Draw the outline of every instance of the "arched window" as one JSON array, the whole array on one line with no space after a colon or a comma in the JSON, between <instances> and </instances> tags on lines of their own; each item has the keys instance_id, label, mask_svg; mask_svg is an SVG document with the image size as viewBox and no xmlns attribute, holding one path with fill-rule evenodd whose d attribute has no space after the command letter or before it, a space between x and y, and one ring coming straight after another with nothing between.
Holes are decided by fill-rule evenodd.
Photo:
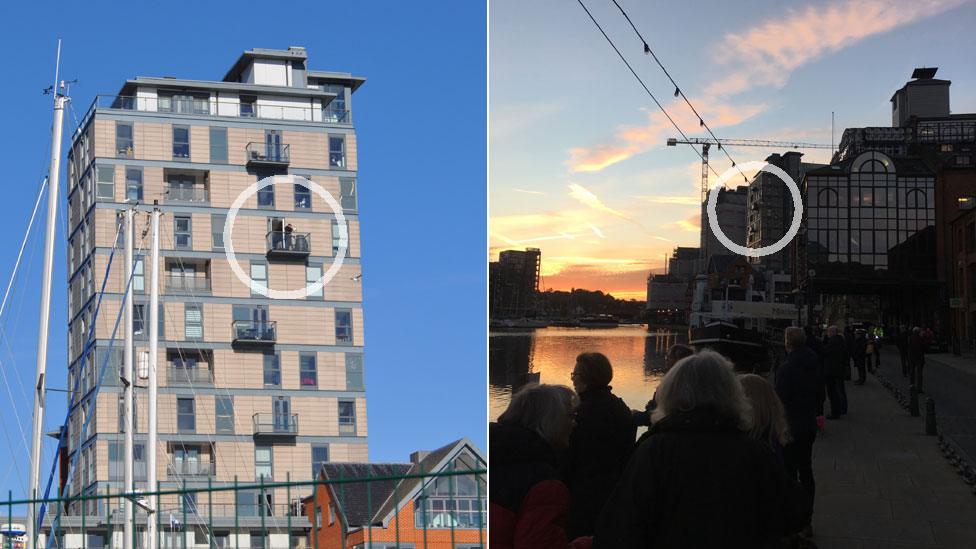
<instances>
[{"instance_id":1,"label":"arched window","mask_svg":"<svg viewBox=\"0 0 976 549\"><path fill-rule=\"evenodd\" d=\"M817 203L818 207L834 207L838 206L838 194L836 190L831 188L824 188L819 193Z\"/></svg>"},{"instance_id":2,"label":"arched window","mask_svg":"<svg viewBox=\"0 0 976 549\"><path fill-rule=\"evenodd\" d=\"M906 206L909 208L918 208L923 209L927 208L927 198L924 190L920 189L910 189L906 196Z\"/></svg>"},{"instance_id":3,"label":"arched window","mask_svg":"<svg viewBox=\"0 0 976 549\"><path fill-rule=\"evenodd\" d=\"M894 165L892 160L883 153L875 151L870 151L861 154L852 163L851 171L855 173L894 173Z\"/></svg>"}]
</instances>

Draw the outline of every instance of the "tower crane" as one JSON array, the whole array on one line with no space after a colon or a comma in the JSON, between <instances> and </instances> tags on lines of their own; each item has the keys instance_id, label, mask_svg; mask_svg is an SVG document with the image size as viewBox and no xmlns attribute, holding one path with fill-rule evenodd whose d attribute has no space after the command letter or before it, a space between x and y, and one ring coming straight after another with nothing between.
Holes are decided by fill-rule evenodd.
<instances>
[{"instance_id":1,"label":"tower crane","mask_svg":"<svg viewBox=\"0 0 976 549\"><path fill-rule=\"evenodd\" d=\"M706 138L690 138L686 140L673 138L668 138L666 146L675 146L679 144L686 144L696 146L700 145L702 150L701 193L701 202L706 201L708 190L708 177L709 167L708 163L709 151L712 145L716 145L720 151L723 146L736 146L759 147L786 149L832 149L832 145L799 142L795 141L782 141L747 139L725 139L717 140Z\"/></svg>"}]
</instances>

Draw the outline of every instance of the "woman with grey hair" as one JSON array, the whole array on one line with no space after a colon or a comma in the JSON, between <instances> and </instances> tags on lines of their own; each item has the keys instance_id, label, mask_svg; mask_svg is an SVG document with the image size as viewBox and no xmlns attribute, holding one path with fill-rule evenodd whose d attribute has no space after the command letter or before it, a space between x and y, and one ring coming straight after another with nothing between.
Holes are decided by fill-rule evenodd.
<instances>
[{"instance_id":1,"label":"woman with grey hair","mask_svg":"<svg viewBox=\"0 0 976 549\"><path fill-rule=\"evenodd\" d=\"M490 547L497 548L583 549L589 547L590 538L581 538L569 545L566 533L566 522L569 509L569 489L560 479L557 454L568 447L579 399L571 388L559 385L529 384L514 395L506 411L499 416L498 421L489 425L490 465L489 501L490 523Z\"/></svg>"},{"instance_id":2,"label":"woman with grey hair","mask_svg":"<svg viewBox=\"0 0 976 549\"><path fill-rule=\"evenodd\" d=\"M657 391L658 406L653 415L653 426L641 439L621 479L603 510L594 536L594 547L683 547L710 548L775 546L785 536L799 531L809 522L812 510L799 485L788 478L770 450L747 434L751 426L749 405L730 361L718 353L704 351L680 361L667 373Z\"/></svg>"}]
</instances>

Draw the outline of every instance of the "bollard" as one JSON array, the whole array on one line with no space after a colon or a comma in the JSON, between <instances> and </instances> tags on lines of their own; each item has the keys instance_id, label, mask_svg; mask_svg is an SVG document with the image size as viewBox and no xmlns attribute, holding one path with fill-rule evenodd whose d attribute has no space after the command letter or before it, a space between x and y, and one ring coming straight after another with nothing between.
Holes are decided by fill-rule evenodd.
<instances>
[{"instance_id":1,"label":"bollard","mask_svg":"<svg viewBox=\"0 0 976 549\"><path fill-rule=\"evenodd\" d=\"M937 433L935 403L933 398L929 397L926 400L925 429L926 435L937 435Z\"/></svg>"},{"instance_id":2,"label":"bollard","mask_svg":"<svg viewBox=\"0 0 976 549\"><path fill-rule=\"evenodd\" d=\"M916 387L913 383L910 387L910 398L909 409L911 417L920 417L919 402L919 397L918 392Z\"/></svg>"}]
</instances>

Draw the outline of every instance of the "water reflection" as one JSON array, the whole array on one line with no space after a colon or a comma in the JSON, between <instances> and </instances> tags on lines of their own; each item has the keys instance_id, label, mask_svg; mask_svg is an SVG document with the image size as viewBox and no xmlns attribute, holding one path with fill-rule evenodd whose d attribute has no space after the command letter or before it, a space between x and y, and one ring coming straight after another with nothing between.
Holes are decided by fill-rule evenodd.
<instances>
[{"instance_id":1,"label":"water reflection","mask_svg":"<svg viewBox=\"0 0 976 549\"><path fill-rule=\"evenodd\" d=\"M539 374L539 382L571 385L570 376L577 355L583 352L601 352L609 358L614 367L613 391L633 409L642 409L653 393L664 373L664 358L667 350L672 344L687 342L686 334L663 330L649 332L642 326L622 326L610 329L564 328L548 328L522 333L491 333L489 340L489 383L490 417L493 422L507 407L513 388L517 388L530 372Z\"/></svg>"}]
</instances>

